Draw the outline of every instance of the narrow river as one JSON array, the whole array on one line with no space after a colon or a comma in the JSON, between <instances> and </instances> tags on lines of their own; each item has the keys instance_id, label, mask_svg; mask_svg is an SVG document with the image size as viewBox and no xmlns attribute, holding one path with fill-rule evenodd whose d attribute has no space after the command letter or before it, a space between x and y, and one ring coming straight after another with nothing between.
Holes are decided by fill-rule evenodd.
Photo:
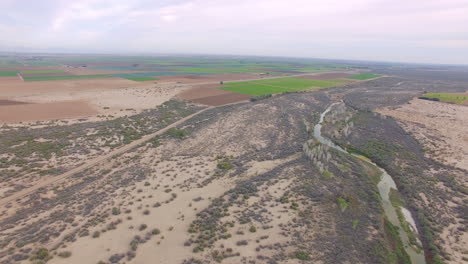
<instances>
[{"instance_id":1,"label":"narrow river","mask_svg":"<svg viewBox=\"0 0 468 264\"><path fill-rule=\"evenodd\" d=\"M396 209L390 201L389 193L391 189L398 190L393 179L385 170L374 163L368 160L362 158L360 159L375 166L382 172L380 181L377 186L378 188L385 214L388 219L393 225L398 227L400 236L406 251L410 257L413 264L426 264L423 251L417 252L410 244L407 233L403 229L397 215ZM337 150L354 156L359 158L359 156L348 152L335 144L330 140L322 136L321 132L322 124L326 114L330 112L333 106L342 102L332 103L321 115L319 123L314 126L314 136L319 142ZM414 223L415 222L410 212L406 208L400 207L406 220L411 226L416 234L418 232Z\"/></svg>"}]
</instances>

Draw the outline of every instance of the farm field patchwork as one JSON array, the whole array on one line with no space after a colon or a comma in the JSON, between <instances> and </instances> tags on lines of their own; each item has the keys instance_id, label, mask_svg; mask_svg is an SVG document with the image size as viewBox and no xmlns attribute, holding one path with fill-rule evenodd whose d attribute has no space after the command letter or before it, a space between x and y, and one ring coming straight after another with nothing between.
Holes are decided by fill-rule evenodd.
<instances>
[{"instance_id":1,"label":"farm field patchwork","mask_svg":"<svg viewBox=\"0 0 468 264\"><path fill-rule=\"evenodd\" d=\"M449 103L460 104L468 104L468 95L449 93L427 93L422 96L418 98L423 99L436 101L440 101Z\"/></svg>"},{"instance_id":2,"label":"farm field patchwork","mask_svg":"<svg viewBox=\"0 0 468 264\"><path fill-rule=\"evenodd\" d=\"M298 78L291 77L283 78L254 81L238 82L227 83L222 87L218 88L223 90L228 91L255 96L280 93L297 91L309 89L316 89L330 87L340 85L346 83L346 81L337 79L335 80L318 80Z\"/></svg>"},{"instance_id":3,"label":"farm field patchwork","mask_svg":"<svg viewBox=\"0 0 468 264\"><path fill-rule=\"evenodd\" d=\"M345 78L351 79L362 80L366 80L376 78L382 76L380 75L368 73L362 73L360 74L359 74L347 77Z\"/></svg>"}]
</instances>

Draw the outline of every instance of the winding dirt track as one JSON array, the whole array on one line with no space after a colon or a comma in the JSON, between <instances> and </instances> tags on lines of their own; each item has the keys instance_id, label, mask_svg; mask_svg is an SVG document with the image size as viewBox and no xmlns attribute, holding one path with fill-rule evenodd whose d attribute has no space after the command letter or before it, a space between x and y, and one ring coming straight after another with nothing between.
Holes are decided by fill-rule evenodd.
<instances>
[{"instance_id":1,"label":"winding dirt track","mask_svg":"<svg viewBox=\"0 0 468 264\"><path fill-rule=\"evenodd\" d=\"M214 108L212 107L208 107L183 118L154 133L143 136L142 138L134 141L126 145L112 151L107 154L88 161L82 165L72 169L62 174L46 179L35 185L15 193L7 197L0 199L0 206L3 206L10 202L23 197L51 184L58 182L85 170L111 158L116 155L121 154L149 140L154 137L162 134L171 128L175 127L180 124L199 114L203 113L205 111Z\"/></svg>"}]
</instances>

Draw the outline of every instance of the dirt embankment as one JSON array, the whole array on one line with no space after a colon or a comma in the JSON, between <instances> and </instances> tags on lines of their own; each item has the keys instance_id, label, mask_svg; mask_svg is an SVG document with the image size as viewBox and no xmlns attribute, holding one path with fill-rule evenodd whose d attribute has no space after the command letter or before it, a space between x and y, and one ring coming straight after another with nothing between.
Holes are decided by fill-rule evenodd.
<instances>
[{"instance_id":1,"label":"dirt embankment","mask_svg":"<svg viewBox=\"0 0 468 264\"><path fill-rule=\"evenodd\" d=\"M439 161L444 164L449 164L468 171L468 134L466 133L468 121L468 107L464 106L430 101L426 100L414 99L410 103L395 107L379 109L378 112L385 115L394 117L401 125L421 142L427 150L427 155Z\"/></svg>"},{"instance_id":2,"label":"dirt embankment","mask_svg":"<svg viewBox=\"0 0 468 264\"><path fill-rule=\"evenodd\" d=\"M438 141L442 141L446 144L461 139L450 132L445 132L439 128L434 130L432 126L450 125L452 123L444 123L442 119L457 119L455 114L436 108L440 113L432 112L427 108L428 113L423 113L424 108L413 102L409 105L395 106L378 111L387 114L409 119L415 122L401 120L397 122L393 119L370 111L364 111L349 109L350 118L336 121L324 127L328 137L349 150L366 156L383 168L393 177L401 194L416 220L418 229L425 232L419 232L420 239L423 243L428 260L443 259L448 263L459 263L464 257L464 249L468 243L468 233L462 226L467 224L466 213L466 204L467 196L465 191L467 187L466 171L454 168L447 160L451 158L451 153L446 151L440 155L443 163L434 162L431 152L424 148L424 140L429 139L430 144L436 147L441 145ZM366 110L366 98L350 97L347 98ZM388 95L399 100L404 100L405 92L401 94L397 91L393 91L394 95L387 91ZM377 104L384 105L399 102L383 100L371 103L372 107ZM418 141L421 135L424 135L423 141ZM448 225L445 219L449 219L452 224ZM453 130L462 127L454 125ZM446 137L438 133L447 133ZM428 122L432 117L436 120Z\"/></svg>"}]
</instances>

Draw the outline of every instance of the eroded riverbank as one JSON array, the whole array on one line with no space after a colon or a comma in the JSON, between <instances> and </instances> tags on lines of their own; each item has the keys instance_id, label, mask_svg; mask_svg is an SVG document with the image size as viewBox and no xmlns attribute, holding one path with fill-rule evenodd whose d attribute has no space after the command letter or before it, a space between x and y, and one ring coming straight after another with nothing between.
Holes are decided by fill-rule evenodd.
<instances>
[{"instance_id":1,"label":"eroded riverbank","mask_svg":"<svg viewBox=\"0 0 468 264\"><path fill-rule=\"evenodd\" d=\"M392 225L398 227L399 236L404 246L406 252L410 257L412 263L417 264L424 264L426 263L423 251L412 244L408 235L402 225L410 225L417 236L418 232L415 225L415 221L409 211L405 207L398 208L391 202L390 195L392 190L398 191L397 187L392 177L382 168L367 158L363 158L358 155L349 152L337 145L332 141L322 136L321 129L326 115L331 111L334 106L343 103L341 102L337 102L330 105L325 111L321 113L319 122L314 127L314 137L321 143L329 147L362 159L364 161L378 168L382 172L380 180L377 185L381 199L385 215ZM402 214L403 218L398 218L398 209L404 212ZM402 223L401 219L403 219L407 223ZM419 245L420 244L419 239L417 239Z\"/></svg>"}]
</instances>

